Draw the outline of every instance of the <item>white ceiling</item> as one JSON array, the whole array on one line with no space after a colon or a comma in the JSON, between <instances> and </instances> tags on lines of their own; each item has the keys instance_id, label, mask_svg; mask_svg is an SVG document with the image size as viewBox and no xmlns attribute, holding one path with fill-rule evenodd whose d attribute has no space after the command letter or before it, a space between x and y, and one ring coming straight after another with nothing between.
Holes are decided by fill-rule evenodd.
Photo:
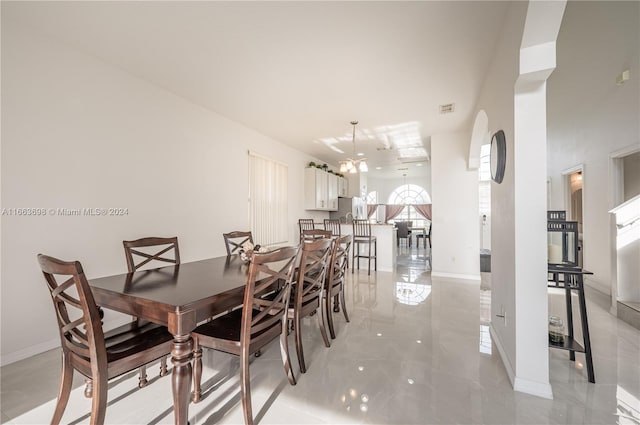
<instances>
[{"instance_id":1,"label":"white ceiling","mask_svg":"<svg viewBox=\"0 0 640 425\"><path fill-rule=\"evenodd\" d=\"M332 164L353 155L351 120L358 120L356 146L368 159L371 176L419 176L424 167L399 163L397 149L387 149L406 135L418 140L428 149L432 133L470 131L476 101L509 4L505 1L341 2L26 2L8 4L2 1L2 16L37 29L207 108ZM439 114L439 104L455 103L455 113Z\"/></svg>"}]
</instances>

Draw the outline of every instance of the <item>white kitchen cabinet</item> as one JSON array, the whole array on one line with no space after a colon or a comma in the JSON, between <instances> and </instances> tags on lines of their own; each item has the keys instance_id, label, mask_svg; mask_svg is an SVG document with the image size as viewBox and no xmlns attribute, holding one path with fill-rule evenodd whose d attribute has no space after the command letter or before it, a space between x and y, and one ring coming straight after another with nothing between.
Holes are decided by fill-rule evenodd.
<instances>
[{"instance_id":1,"label":"white kitchen cabinet","mask_svg":"<svg viewBox=\"0 0 640 425\"><path fill-rule=\"evenodd\" d=\"M339 177L335 174L327 173L327 179L328 187L327 191L328 209L331 211L336 211L338 208L338 181Z\"/></svg>"},{"instance_id":2,"label":"white kitchen cabinet","mask_svg":"<svg viewBox=\"0 0 640 425\"><path fill-rule=\"evenodd\" d=\"M317 168L310 167L305 169L305 181L304 186L305 190L304 199L305 209L310 210L334 211L338 210L339 183L339 176L329 173Z\"/></svg>"},{"instance_id":3,"label":"white kitchen cabinet","mask_svg":"<svg viewBox=\"0 0 640 425\"><path fill-rule=\"evenodd\" d=\"M344 177L339 177L338 175L338 196L341 197L347 197L348 195L348 180Z\"/></svg>"},{"instance_id":4,"label":"white kitchen cabinet","mask_svg":"<svg viewBox=\"0 0 640 425\"><path fill-rule=\"evenodd\" d=\"M305 181L304 185L305 189L305 209L314 210L328 210L328 173L315 167L305 168Z\"/></svg>"}]
</instances>

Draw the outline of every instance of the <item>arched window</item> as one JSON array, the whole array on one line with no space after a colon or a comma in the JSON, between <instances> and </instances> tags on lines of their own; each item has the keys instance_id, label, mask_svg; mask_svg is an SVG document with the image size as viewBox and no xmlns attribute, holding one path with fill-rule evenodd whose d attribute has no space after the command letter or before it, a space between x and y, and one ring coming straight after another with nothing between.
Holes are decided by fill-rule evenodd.
<instances>
[{"instance_id":1,"label":"arched window","mask_svg":"<svg viewBox=\"0 0 640 425\"><path fill-rule=\"evenodd\" d=\"M426 204L431 203L431 198L423 187L413 184L405 184L400 186L393 191L389 197L389 203L398 205L403 204Z\"/></svg>"},{"instance_id":2,"label":"arched window","mask_svg":"<svg viewBox=\"0 0 640 425\"><path fill-rule=\"evenodd\" d=\"M427 221L423 216L417 213L411 204L427 204L431 203L431 198L427 191L419 185L411 184L403 184L395 189L390 195L388 202L390 204L400 205L404 204L407 205L399 215L394 218L391 222L404 221L412 221L413 227L424 227Z\"/></svg>"}]
</instances>

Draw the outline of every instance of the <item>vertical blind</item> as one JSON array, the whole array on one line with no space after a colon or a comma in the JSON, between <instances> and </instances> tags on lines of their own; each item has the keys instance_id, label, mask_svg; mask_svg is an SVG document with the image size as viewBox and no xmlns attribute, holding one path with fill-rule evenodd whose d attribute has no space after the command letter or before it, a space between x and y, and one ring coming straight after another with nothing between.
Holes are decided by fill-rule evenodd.
<instances>
[{"instance_id":1,"label":"vertical blind","mask_svg":"<svg viewBox=\"0 0 640 425\"><path fill-rule=\"evenodd\" d=\"M288 230L287 226L288 216L288 166L250 151L249 152L249 220L254 242L261 245L268 245L284 243L288 241Z\"/></svg>"}]
</instances>

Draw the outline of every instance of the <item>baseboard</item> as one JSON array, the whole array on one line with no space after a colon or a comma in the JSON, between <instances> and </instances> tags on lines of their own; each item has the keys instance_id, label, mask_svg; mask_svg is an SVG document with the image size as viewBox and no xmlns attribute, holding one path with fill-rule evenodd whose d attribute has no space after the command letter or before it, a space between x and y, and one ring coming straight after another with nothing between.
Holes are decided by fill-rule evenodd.
<instances>
[{"instance_id":1,"label":"baseboard","mask_svg":"<svg viewBox=\"0 0 640 425\"><path fill-rule=\"evenodd\" d=\"M496 346L508 376L510 382L513 388L515 379L515 372L511 363L505 351L501 341L497 336L497 334L494 328L493 322L491 322L489 329L492 340Z\"/></svg>"},{"instance_id":2,"label":"baseboard","mask_svg":"<svg viewBox=\"0 0 640 425\"><path fill-rule=\"evenodd\" d=\"M3 355L0 355L0 366L5 366L45 352L60 347L60 341L59 336L55 338L41 343L36 344L14 352ZM107 330L124 324L131 320L124 316L104 323L104 329Z\"/></svg>"},{"instance_id":3,"label":"baseboard","mask_svg":"<svg viewBox=\"0 0 640 425\"><path fill-rule=\"evenodd\" d=\"M543 383L527 380L522 378L516 377L513 387L515 391L525 393L547 399L553 399L553 394L551 385L548 383Z\"/></svg>"},{"instance_id":4,"label":"baseboard","mask_svg":"<svg viewBox=\"0 0 640 425\"><path fill-rule=\"evenodd\" d=\"M637 329L640 329L640 310L636 308L637 303L628 303L617 301L617 317L624 322L632 326Z\"/></svg>"},{"instance_id":5,"label":"baseboard","mask_svg":"<svg viewBox=\"0 0 640 425\"><path fill-rule=\"evenodd\" d=\"M0 356L0 366L5 366L10 364L42 353L56 348L60 347L60 341L59 337L54 339L30 346L18 351Z\"/></svg>"},{"instance_id":6,"label":"baseboard","mask_svg":"<svg viewBox=\"0 0 640 425\"><path fill-rule=\"evenodd\" d=\"M513 366L507 356L501 341L498 337L492 323L489 328L491 337L497 348L506 371L513 388L516 391L525 393L547 399L553 399L552 386L548 383L543 383L527 380L516 376Z\"/></svg>"},{"instance_id":7,"label":"baseboard","mask_svg":"<svg viewBox=\"0 0 640 425\"><path fill-rule=\"evenodd\" d=\"M438 277L458 279L478 281L482 280L480 274L461 274L442 272L432 271L431 273L431 277Z\"/></svg>"}]
</instances>

